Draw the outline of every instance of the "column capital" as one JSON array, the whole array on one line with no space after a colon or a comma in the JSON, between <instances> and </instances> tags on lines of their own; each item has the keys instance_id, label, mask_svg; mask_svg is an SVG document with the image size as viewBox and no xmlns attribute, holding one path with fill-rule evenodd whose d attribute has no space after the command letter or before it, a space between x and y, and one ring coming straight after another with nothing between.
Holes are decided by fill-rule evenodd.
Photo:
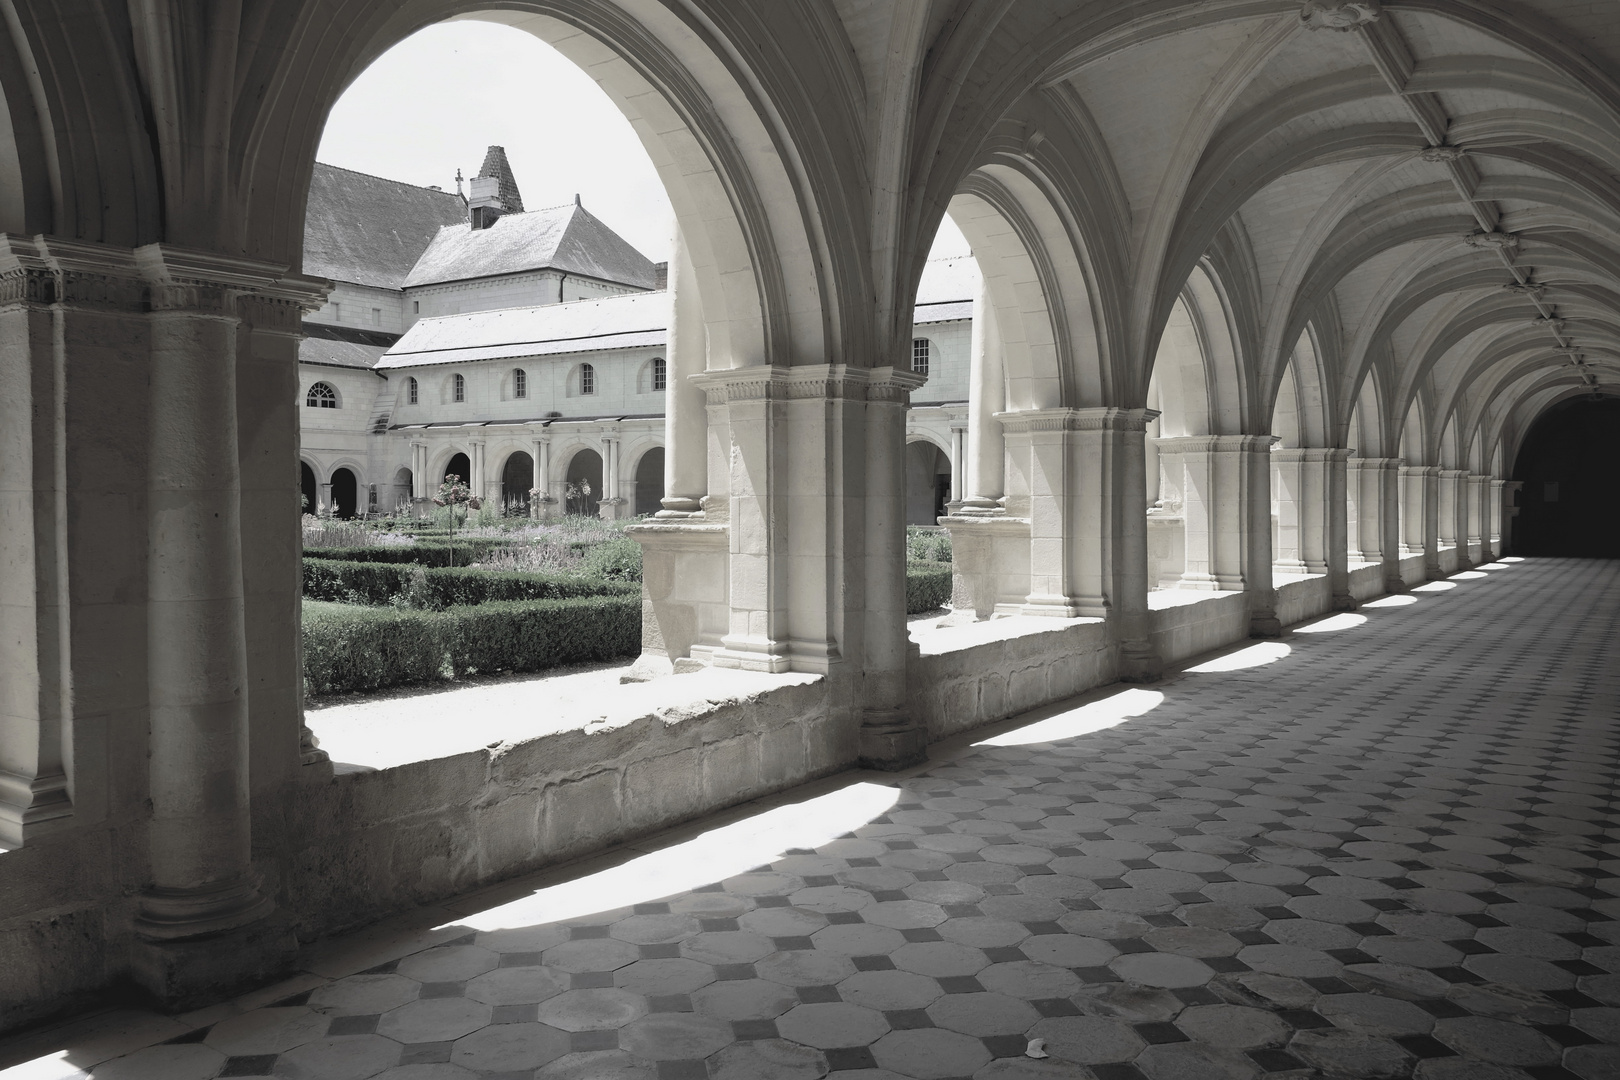
<instances>
[{"instance_id":1,"label":"column capital","mask_svg":"<svg viewBox=\"0 0 1620 1080\"><path fill-rule=\"evenodd\" d=\"M1161 453L1221 453L1256 452L1273 453L1270 448L1279 438L1271 435L1194 435L1154 439L1154 444Z\"/></svg>"},{"instance_id":2,"label":"column capital","mask_svg":"<svg viewBox=\"0 0 1620 1080\"><path fill-rule=\"evenodd\" d=\"M1007 434L1022 434L1040 431L1096 431L1100 430L1123 431L1145 431L1146 425L1161 414L1156 410L1107 407L1089 408L1057 408L1010 411L993 414Z\"/></svg>"},{"instance_id":3,"label":"column capital","mask_svg":"<svg viewBox=\"0 0 1620 1080\"><path fill-rule=\"evenodd\" d=\"M1466 477L1469 471L1465 469L1449 469L1441 467L1438 472L1441 477L1448 479L1457 479Z\"/></svg>"},{"instance_id":4,"label":"column capital","mask_svg":"<svg viewBox=\"0 0 1620 1080\"><path fill-rule=\"evenodd\" d=\"M709 404L716 405L751 400L841 399L904 402L910 392L924 384L926 376L894 367L860 368L844 364L795 366L763 365L708 371L690 376L690 380L706 392Z\"/></svg>"},{"instance_id":5,"label":"column capital","mask_svg":"<svg viewBox=\"0 0 1620 1080\"><path fill-rule=\"evenodd\" d=\"M147 281L147 305L153 312L176 311L225 317L237 317L237 303L244 296L265 291L283 279L288 271L286 266L212 252L181 248L163 244L150 244L133 250L134 261Z\"/></svg>"},{"instance_id":6,"label":"column capital","mask_svg":"<svg viewBox=\"0 0 1620 1080\"><path fill-rule=\"evenodd\" d=\"M0 308L16 304L56 304L140 311L144 303L146 286L139 266L128 249L43 236L32 238L0 234Z\"/></svg>"}]
</instances>

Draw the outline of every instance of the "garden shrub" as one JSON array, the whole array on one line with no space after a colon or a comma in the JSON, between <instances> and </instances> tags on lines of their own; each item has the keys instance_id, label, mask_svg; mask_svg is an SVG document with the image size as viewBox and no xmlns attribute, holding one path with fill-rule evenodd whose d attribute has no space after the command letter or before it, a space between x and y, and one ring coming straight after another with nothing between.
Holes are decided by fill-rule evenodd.
<instances>
[{"instance_id":1,"label":"garden shrub","mask_svg":"<svg viewBox=\"0 0 1620 1080\"><path fill-rule=\"evenodd\" d=\"M937 562L952 562L951 536L948 530L936 527L918 526L908 526L906 540L908 561Z\"/></svg>"},{"instance_id":2,"label":"garden shrub","mask_svg":"<svg viewBox=\"0 0 1620 1080\"><path fill-rule=\"evenodd\" d=\"M906 565L906 584L907 614L917 614L941 608L949 603L952 592L952 564L948 562L912 561Z\"/></svg>"},{"instance_id":3,"label":"garden shrub","mask_svg":"<svg viewBox=\"0 0 1620 1080\"><path fill-rule=\"evenodd\" d=\"M488 571L454 567L423 567L419 565L339 560L306 557L303 561L304 596L314 600L379 605L397 604L438 610L455 606L504 601L555 599L603 595L639 597L638 583L572 574Z\"/></svg>"},{"instance_id":4,"label":"garden shrub","mask_svg":"<svg viewBox=\"0 0 1620 1080\"><path fill-rule=\"evenodd\" d=\"M621 537L592 544L583 551L582 569L593 576L627 582L638 582L642 581L643 551L640 543L628 537Z\"/></svg>"},{"instance_id":5,"label":"garden shrub","mask_svg":"<svg viewBox=\"0 0 1620 1080\"><path fill-rule=\"evenodd\" d=\"M453 545L447 541L421 540L409 545L383 545L329 548L305 548L304 557L375 563L416 564L435 567L466 566L486 558L491 551L507 547L512 541L503 538L477 537L464 540L458 538Z\"/></svg>"},{"instance_id":6,"label":"garden shrub","mask_svg":"<svg viewBox=\"0 0 1620 1080\"><path fill-rule=\"evenodd\" d=\"M640 651L641 611L639 597L621 595L494 603L427 611L305 601L303 620L305 689L311 695L373 690L477 674L538 671L561 665L633 656Z\"/></svg>"}]
</instances>

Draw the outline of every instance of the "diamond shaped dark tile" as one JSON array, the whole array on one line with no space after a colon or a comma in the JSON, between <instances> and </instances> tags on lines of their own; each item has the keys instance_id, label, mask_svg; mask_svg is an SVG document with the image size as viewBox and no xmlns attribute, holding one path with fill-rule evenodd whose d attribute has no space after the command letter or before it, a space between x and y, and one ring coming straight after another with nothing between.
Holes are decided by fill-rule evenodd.
<instances>
[{"instance_id":1,"label":"diamond shaped dark tile","mask_svg":"<svg viewBox=\"0 0 1620 1080\"><path fill-rule=\"evenodd\" d=\"M165 1045L201 1043L212 1029L212 1025L202 1027L165 1041Z\"/></svg>"},{"instance_id":2,"label":"diamond shaped dark tile","mask_svg":"<svg viewBox=\"0 0 1620 1080\"><path fill-rule=\"evenodd\" d=\"M278 1055L269 1053L268 1055L245 1055L228 1057L218 1077L251 1077L272 1075Z\"/></svg>"},{"instance_id":3,"label":"diamond shaped dark tile","mask_svg":"<svg viewBox=\"0 0 1620 1080\"><path fill-rule=\"evenodd\" d=\"M573 940L579 940L602 939L610 936L610 927L603 925L592 925L588 926L569 926L570 938Z\"/></svg>"},{"instance_id":4,"label":"diamond shaped dark tile","mask_svg":"<svg viewBox=\"0 0 1620 1080\"><path fill-rule=\"evenodd\" d=\"M699 1060L668 1061L657 1062L657 1072L658 1080L708 1080L709 1075L705 1061Z\"/></svg>"},{"instance_id":5,"label":"diamond shaped dark tile","mask_svg":"<svg viewBox=\"0 0 1620 1080\"><path fill-rule=\"evenodd\" d=\"M1562 1046L1568 1047L1595 1044L1602 1041L1584 1032L1569 1025L1535 1025L1536 1029L1550 1039Z\"/></svg>"},{"instance_id":6,"label":"diamond shaped dark tile","mask_svg":"<svg viewBox=\"0 0 1620 1080\"><path fill-rule=\"evenodd\" d=\"M1414 1004L1438 1019L1449 1019L1465 1017L1473 1015L1470 1011L1454 1002L1443 998L1417 999Z\"/></svg>"},{"instance_id":7,"label":"diamond shaped dark tile","mask_svg":"<svg viewBox=\"0 0 1620 1080\"><path fill-rule=\"evenodd\" d=\"M500 1005L492 1007L491 1024L496 1025L533 1022L537 1020L538 1014L538 1005L532 1004L520 1004L516 1005Z\"/></svg>"},{"instance_id":8,"label":"diamond shaped dark tile","mask_svg":"<svg viewBox=\"0 0 1620 1080\"><path fill-rule=\"evenodd\" d=\"M330 1037L334 1036L372 1034L376 1032L381 1015L375 1014L334 1017L331 1021L326 1034Z\"/></svg>"},{"instance_id":9,"label":"diamond shaped dark tile","mask_svg":"<svg viewBox=\"0 0 1620 1080\"><path fill-rule=\"evenodd\" d=\"M1048 999L1038 999L1030 1002L1043 1017L1075 1016L1080 1014L1079 1008L1070 1000L1066 998L1052 998Z\"/></svg>"},{"instance_id":10,"label":"diamond shaped dark tile","mask_svg":"<svg viewBox=\"0 0 1620 1080\"><path fill-rule=\"evenodd\" d=\"M1452 1056L1456 1056L1456 1051L1432 1036L1423 1034L1398 1036L1394 1041L1418 1058L1425 1059Z\"/></svg>"},{"instance_id":11,"label":"diamond shaped dark tile","mask_svg":"<svg viewBox=\"0 0 1620 1080\"><path fill-rule=\"evenodd\" d=\"M724 981L731 981L750 980L755 978L757 974L754 964L725 964L713 965L717 980Z\"/></svg>"},{"instance_id":12,"label":"diamond shaped dark tile","mask_svg":"<svg viewBox=\"0 0 1620 1080\"><path fill-rule=\"evenodd\" d=\"M933 928L925 927L923 928L914 928L902 930L901 932L906 941L915 943L926 942L935 942L944 940L941 934Z\"/></svg>"},{"instance_id":13,"label":"diamond shaped dark tile","mask_svg":"<svg viewBox=\"0 0 1620 1080\"><path fill-rule=\"evenodd\" d=\"M400 1060L400 1065L448 1063L454 1043L447 1041L435 1042L409 1043L404 1045Z\"/></svg>"},{"instance_id":14,"label":"diamond shaped dark tile","mask_svg":"<svg viewBox=\"0 0 1620 1080\"><path fill-rule=\"evenodd\" d=\"M614 984L614 977L612 972L587 972L572 974L570 978L570 989L600 989L611 988Z\"/></svg>"},{"instance_id":15,"label":"diamond shaped dark tile","mask_svg":"<svg viewBox=\"0 0 1620 1080\"><path fill-rule=\"evenodd\" d=\"M1304 1063L1284 1050L1271 1048L1248 1051L1248 1056L1266 1073L1290 1071L1304 1068Z\"/></svg>"},{"instance_id":16,"label":"diamond shaped dark tile","mask_svg":"<svg viewBox=\"0 0 1620 1080\"><path fill-rule=\"evenodd\" d=\"M852 956L851 961L859 971L893 970L895 965L892 959L886 955Z\"/></svg>"},{"instance_id":17,"label":"diamond shaped dark tile","mask_svg":"<svg viewBox=\"0 0 1620 1080\"><path fill-rule=\"evenodd\" d=\"M655 995L647 998L650 1011L659 1013L674 1012L693 1012L693 1005L689 995L681 994Z\"/></svg>"},{"instance_id":18,"label":"diamond shaped dark tile","mask_svg":"<svg viewBox=\"0 0 1620 1080\"><path fill-rule=\"evenodd\" d=\"M1136 1032L1142 1039L1151 1045L1190 1041L1188 1036L1172 1023L1166 1022L1150 1022L1133 1025Z\"/></svg>"},{"instance_id":19,"label":"diamond shaped dark tile","mask_svg":"<svg viewBox=\"0 0 1620 1080\"><path fill-rule=\"evenodd\" d=\"M741 929L736 918L703 918L698 921L703 932L718 932L735 931Z\"/></svg>"},{"instance_id":20,"label":"diamond shaped dark tile","mask_svg":"<svg viewBox=\"0 0 1620 1080\"><path fill-rule=\"evenodd\" d=\"M597 1030L574 1032L569 1035L570 1051L577 1053L618 1049L618 1030Z\"/></svg>"},{"instance_id":21,"label":"diamond shaped dark tile","mask_svg":"<svg viewBox=\"0 0 1620 1080\"><path fill-rule=\"evenodd\" d=\"M875 1069L877 1064L870 1047L856 1047L838 1048L824 1051L830 1069L834 1072L845 1070Z\"/></svg>"},{"instance_id":22,"label":"diamond shaped dark tile","mask_svg":"<svg viewBox=\"0 0 1620 1080\"><path fill-rule=\"evenodd\" d=\"M884 1015L893 1030L906 1030L931 1027L935 1026L932 1019L924 1009L912 1009L910 1010L885 1010Z\"/></svg>"},{"instance_id":23,"label":"diamond shaped dark tile","mask_svg":"<svg viewBox=\"0 0 1620 1080\"><path fill-rule=\"evenodd\" d=\"M658 943L638 946L639 955L643 959L672 959L681 956L679 943Z\"/></svg>"},{"instance_id":24,"label":"diamond shaped dark tile","mask_svg":"<svg viewBox=\"0 0 1620 1080\"><path fill-rule=\"evenodd\" d=\"M1319 993L1325 995L1348 994L1358 992L1355 988L1348 983L1336 977L1308 977L1303 980L1306 984Z\"/></svg>"},{"instance_id":25,"label":"diamond shaped dark tile","mask_svg":"<svg viewBox=\"0 0 1620 1080\"><path fill-rule=\"evenodd\" d=\"M1098 1080L1146 1080L1145 1076L1136 1066L1126 1063L1108 1063L1088 1066Z\"/></svg>"},{"instance_id":26,"label":"diamond shaped dark tile","mask_svg":"<svg viewBox=\"0 0 1620 1080\"><path fill-rule=\"evenodd\" d=\"M858 912L850 911L829 912L825 916L831 925L844 925L860 923L864 921Z\"/></svg>"},{"instance_id":27,"label":"diamond shaped dark tile","mask_svg":"<svg viewBox=\"0 0 1620 1080\"><path fill-rule=\"evenodd\" d=\"M1021 949L1011 946L989 947L982 950L991 964L1014 963L1028 959Z\"/></svg>"},{"instance_id":28,"label":"diamond shaped dark tile","mask_svg":"<svg viewBox=\"0 0 1620 1080\"><path fill-rule=\"evenodd\" d=\"M982 993L985 988L975 976L948 976L938 978L937 981L946 994Z\"/></svg>"},{"instance_id":29,"label":"diamond shaped dark tile","mask_svg":"<svg viewBox=\"0 0 1620 1080\"><path fill-rule=\"evenodd\" d=\"M1308 1030L1335 1026L1328 1019L1309 1009L1280 1009L1277 1014L1279 1018L1297 1030Z\"/></svg>"},{"instance_id":30,"label":"diamond shaped dark tile","mask_svg":"<svg viewBox=\"0 0 1620 1080\"><path fill-rule=\"evenodd\" d=\"M1012 1058L1024 1056L1029 1041L1023 1036L1015 1034L984 1037L980 1040L993 1058Z\"/></svg>"}]
</instances>

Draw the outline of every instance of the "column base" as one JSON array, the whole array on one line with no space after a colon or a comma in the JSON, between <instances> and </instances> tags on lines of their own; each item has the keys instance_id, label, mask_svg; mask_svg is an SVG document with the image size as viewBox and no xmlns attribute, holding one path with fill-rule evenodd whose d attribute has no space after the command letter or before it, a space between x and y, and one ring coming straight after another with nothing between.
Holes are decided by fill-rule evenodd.
<instances>
[{"instance_id":1,"label":"column base","mask_svg":"<svg viewBox=\"0 0 1620 1080\"><path fill-rule=\"evenodd\" d=\"M869 713L859 732L859 767L886 771L898 771L927 761L927 730L914 724L902 713L897 712Z\"/></svg>"},{"instance_id":2,"label":"column base","mask_svg":"<svg viewBox=\"0 0 1620 1080\"><path fill-rule=\"evenodd\" d=\"M1162 678L1164 670L1163 660L1152 645L1145 641L1135 642L1122 642L1119 649L1119 681L1127 683L1156 683Z\"/></svg>"},{"instance_id":3,"label":"column base","mask_svg":"<svg viewBox=\"0 0 1620 1080\"><path fill-rule=\"evenodd\" d=\"M180 1012L200 1007L251 987L270 983L290 970L299 946L289 919L279 913L271 918L229 932L180 941L152 941L137 937L131 948L129 975L141 993L165 1011Z\"/></svg>"},{"instance_id":4,"label":"column base","mask_svg":"<svg viewBox=\"0 0 1620 1080\"><path fill-rule=\"evenodd\" d=\"M1258 611L1251 614L1250 618L1249 637L1254 638L1268 639L1282 637L1283 627L1275 613L1271 611Z\"/></svg>"},{"instance_id":5,"label":"column base","mask_svg":"<svg viewBox=\"0 0 1620 1080\"><path fill-rule=\"evenodd\" d=\"M1353 612L1359 609L1360 603L1348 594L1334 595L1332 602L1332 610L1339 612Z\"/></svg>"}]
</instances>

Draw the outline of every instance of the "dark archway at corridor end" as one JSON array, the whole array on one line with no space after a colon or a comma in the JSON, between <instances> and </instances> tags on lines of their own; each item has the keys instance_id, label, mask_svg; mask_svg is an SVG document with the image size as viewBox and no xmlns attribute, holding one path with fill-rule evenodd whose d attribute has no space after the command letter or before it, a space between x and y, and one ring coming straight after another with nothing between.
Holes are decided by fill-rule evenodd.
<instances>
[{"instance_id":1,"label":"dark archway at corridor end","mask_svg":"<svg viewBox=\"0 0 1620 1080\"><path fill-rule=\"evenodd\" d=\"M1570 399L1545 413L1534 423L1517 456L1514 479L1525 482L1519 496L1520 513L1514 529L1514 553L1525 555L1620 558L1620 398L1606 397Z\"/></svg>"},{"instance_id":2,"label":"dark archway at corridor end","mask_svg":"<svg viewBox=\"0 0 1620 1080\"><path fill-rule=\"evenodd\" d=\"M311 466L306 462L300 462L300 483L302 499L301 504L303 514L315 515L319 509L319 496L318 485L315 474Z\"/></svg>"},{"instance_id":3,"label":"dark archway at corridor end","mask_svg":"<svg viewBox=\"0 0 1620 1080\"><path fill-rule=\"evenodd\" d=\"M331 474L331 489L332 511L336 517L347 519L355 517L358 509L358 487L357 480L353 472L346 468L339 468Z\"/></svg>"}]
</instances>

